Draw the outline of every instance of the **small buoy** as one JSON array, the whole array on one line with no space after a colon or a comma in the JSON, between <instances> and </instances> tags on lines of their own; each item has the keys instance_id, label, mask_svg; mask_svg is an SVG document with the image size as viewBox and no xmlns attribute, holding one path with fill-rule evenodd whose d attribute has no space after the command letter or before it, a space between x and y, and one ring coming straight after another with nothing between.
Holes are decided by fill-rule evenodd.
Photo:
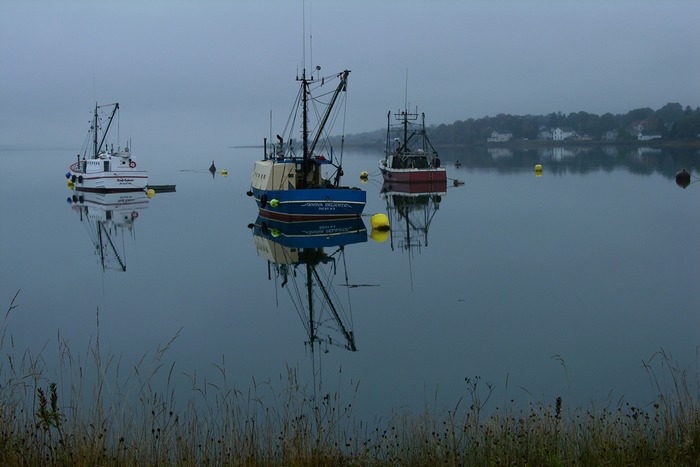
<instances>
[{"instance_id":1,"label":"small buoy","mask_svg":"<svg viewBox=\"0 0 700 467\"><path fill-rule=\"evenodd\" d=\"M360 178L366 178L368 177L368 173L365 171L361 171L360 176Z\"/></svg>"},{"instance_id":2,"label":"small buoy","mask_svg":"<svg viewBox=\"0 0 700 467\"><path fill-rule=\"evenodd\" d=\"M387 229L384 230L372 229L370 236L373 240L379 243L386 241L389 236L389 230Z\"/></svg>"},{"instance_id":3,"label":"small buoy","mask_svg":"<svg viewBox=\"0 0 700 467\"><path fill-rule=\"evenodd\" d=\"M271 207L275 208L279 206L279 200L275 198L273 198L269 203Z\"/></svg>"},{"instance_id":4,"label":"small buoy","mask_svg":"<svg viewBox=\"0 0 700 467\"><path fill-rule=\"evenodd\" d=\"M455 187L459 186L464 185L465 182L462 180L456 179L453 182L453 184Z\"/></svg>"},{"instance_id":5,"label":"small buoy","mask_svg":"<svg viewBox=\"0 0 700 467\"><path fill-rule=\"evenodd\" d=\"M275 238L279 237L281 233L280 233L279 229L273 228L270 232L271 236Z\"/></svg>"},{"instance_id":6,"label":"small buoy","mask_svg":"<svg viewBox=\"0 0 700 467\"><path fill-rule=\"evenodd\" d=\"M75 188L75 184L69 179L67 182L67 184L68 188L72 190L73 189Z\"/></svg>"},{"instance_id":7,"label":"small buoy","mask_svg":"<svg viewBox=\"0 0 700 467\"><path fill-rule=\"evenodd\" d=\"M390 230L390 225L389 220L386 214L381 213L377 213L370 218L370 222L373 230L386 231Z\"/></svg>"},{"instance_id":8,"label":"small buoy","mask_svg":"<svg viewBox=\"0 0 700 467\"><path fill-rule=\"evenodd\" d=\"M542 165L540 164L536 164L535 167L535 171L537 172L541 172L542 170Z\"/></svg>"},{"instance_id":9,"label":"small buoy","mask_svg":"<svg viewBox=\"0 0 700 467\"><path fill-rule=\"evenodd\" d=\"M146 193L148 198L152 198L154 197L156 193L154 189L150 188L149 188Z\"/></svg>"},{"instance_id":10,"label":"small buoy","mask_svg":"<svg viewBox=\"0 0 700 467\"><path fill-rule=\"evenodd\" d=\"M220 173L223 176L227 176L228 174L228 173L227 169L222 169Z\"/></svg>"},{"instance_id":11,"label":"small buoy","mask_svg":"<svg viewBox=\"0 0 700 467\"><path fill-rule=\"evenodd\" d=\"M216 170L216 168L213 160L212 163L209 169L210 172L214 173Z\"/></svg>"},{"instance_id":12,"label":"small buoy","mask_svg":"<svg viewBox=\"0 0 700 467\"><path fill-rule=\"evenodd\" d=\"M691 177L689 172L688 172L684 169L683 169L677 173L675 179L676 177L676 182L678 186L685 189L690 183L691 181Z\"/></svg>"}]
</instances>

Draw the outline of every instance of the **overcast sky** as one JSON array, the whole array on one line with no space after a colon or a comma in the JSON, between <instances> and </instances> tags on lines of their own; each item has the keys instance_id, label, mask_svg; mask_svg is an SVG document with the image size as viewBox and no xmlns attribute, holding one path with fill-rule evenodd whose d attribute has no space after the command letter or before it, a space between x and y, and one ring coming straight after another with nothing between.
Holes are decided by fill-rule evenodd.
<instances>
[{"instance_id":1,"label":"overcast sky","mask_svg":"<svg viewBox=\"0 0 700 467\"><path fill-rule=\"evenodd\" d=\"M321 66L324 74L350 69L346 134L384 128L387 112L403 106L408 69L408 100L426 114L428 125L506 113L522 115L580 111L622 113L638 107L658 108L671 101L694 107L700 106L700 1L538 0L534 1L404 0L306 0L306 37L311 36L312 52L307 52L306 62ZM268 134L270 110L277 130L283 127L297 89L294 77L302 62L302 0L156 1L68 1L0 0L0 148L38 144L71 147L82 143L94 101L121 103L120 130L136 137L224 145L257 144Z\"/></svg>"}]
</instances>

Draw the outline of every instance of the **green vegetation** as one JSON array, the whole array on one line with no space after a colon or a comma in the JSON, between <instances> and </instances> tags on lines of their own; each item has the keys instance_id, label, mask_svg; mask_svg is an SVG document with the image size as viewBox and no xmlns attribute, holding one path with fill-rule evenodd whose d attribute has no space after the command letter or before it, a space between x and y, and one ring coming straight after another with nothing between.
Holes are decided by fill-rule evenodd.
<instances>
[{"instance_id":1,"label":"green vegetation","mask_svg":"<svg viewBox=\"0 0 700 467\"><path fill-rule=\"evenodd\" d=\"M50 382L41 359L26 352L16 357L13 340L7 333L8 318L17 305L15 296L0 327L0 350L4 356L0 365L0 464L4 466L35 465L79 466L112 465L286 465L291 466L366 465L697 465L700 458L700 418L697 382L690 382L685 371L677 367L669 356L660 351L645 367L659 395L656 403L644 409L621 402L613 407L568 408L559 397L551 404L532 404L521 410L513 406L486 410L492 387L476 378L466 380L465 396L444 414L427 411L419 415L399 412L378 427L352 418L352 403L343 403L341 396L327 394L314 399L291 371L286 375L286 388L276 393L266 384L256 384L246 393L228 386L224 364L219 367L222 383L200 382L193 375L191 397L177 404L175 391L169 388L173 366L163 366L163 356L169 345L157 350L150 371L142 360L126 378L108 378L116 364L114 356L102 354L98 337L88 352L89 360L82 362L61 344L63 374L57 382ZM161 373L165 373L165 391L154 390L152 382ZM93 369L97 380L87 388L85 374Z\"/></svg>"},{"instance_id":2,"label":"green vegetation","mask_svg":"<svg viewBox=\"0 0 700 467\"><path fill-rule=\"evenodd\" d=\"M556 112L545 115L520 115L500 114L494 117L487 116L476 119L458 120L451 124L432 125L428 131L431 140L434 145L484 145L493 131L512 133L514 141L528 140L533 141L538 140L541 128L570 128L593 141L604 141L609 132L614 132L614 142L634 142L637 138L636 128L639 124L645 133L661 135L662 140L698 140L700 133L700 107L693 108L676 103L668 103L656 111L650 108L641 108L632 110L624 114L615 114L607 113L600 115L580 111L567 114ZM386 128L371 132L346 136L346 143L351 144L369 144L382 146L385 142Z\"/></svg>"}]
</instances>

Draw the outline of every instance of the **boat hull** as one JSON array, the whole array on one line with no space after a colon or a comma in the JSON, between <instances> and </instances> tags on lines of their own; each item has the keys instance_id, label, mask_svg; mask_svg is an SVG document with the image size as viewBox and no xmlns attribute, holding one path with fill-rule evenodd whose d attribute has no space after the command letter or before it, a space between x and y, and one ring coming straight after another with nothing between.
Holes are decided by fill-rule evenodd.
<instances>
[{"instance_id":1,"label":"boat hull","mask_svg":"<svg viewBox=\"0 0 700 467\"><path fill-rule=\"evenodd\" d=\"M447 190L447 183L445 179L441 181L433 182L408 182L386 181L383 184L381 191L382 193L412 195L432 194L445 195Z\"/></svg>"},{"instance_id":2,"label":"boat hull","mask_svg":"<svg viewBox=\"0 0 700 467\"><path fill-rule=\"evenodd\" d=\"M146 189L148 182L148 174L146 171L126 170L95 172L84 173L78 170L77 164L72 164L69 170L69 179L74 182L75 191L98 192L121 192L138 191Z\"/></svg>"},{"instance_id":3,"label":"boat hull","mask_svg":"<svg viewBox=\"0 0 700 467\"><path fill-rule=\"evenodd\" d=\"M445 168L417 169L395 169L386 167L380 164L380 168L384 181L390 182L405 183L446 183L447 179Z\"/></svg>"},{"instance_id":4,"label":"boat hull","mask_svg":"<svg viewBox=\"0 0 700 467\"><path fill-rule=\"evenodd\" d=\"M252 193L258 207L260 216L267 219L286 222L297 221L316 221L328 219L342 219L355 218L361 215L366 203L366 192L357 188L332 188L285 190L261 190L253 188Z\"/></svg>"}]
</instances>

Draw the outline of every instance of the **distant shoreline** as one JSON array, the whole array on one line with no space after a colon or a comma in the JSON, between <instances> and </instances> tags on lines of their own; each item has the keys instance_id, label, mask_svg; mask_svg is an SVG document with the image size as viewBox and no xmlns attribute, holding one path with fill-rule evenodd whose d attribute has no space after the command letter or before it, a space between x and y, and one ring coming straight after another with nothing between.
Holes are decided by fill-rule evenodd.
<instances>
[{"instance_id":1,"label":"distant shoreline","mask_svg":"<svg viewBox=\"0 0 700 467\"><path fill-rule=\"evenodd\" d=\"M624 141L564 140L560 141L544 140L514 140L506 142L492 143L460 144L442 144L438 143L434 144L436 149L445 148L496 148L529 149L560 147L630 147L673 148L695 148L700 149L700 138L691 140L665 139L642 141L634 140ZM357 148L383 148L386 143L374 142L351 142L345 141L343 146Z\"/></svg>"}]
</instances>

